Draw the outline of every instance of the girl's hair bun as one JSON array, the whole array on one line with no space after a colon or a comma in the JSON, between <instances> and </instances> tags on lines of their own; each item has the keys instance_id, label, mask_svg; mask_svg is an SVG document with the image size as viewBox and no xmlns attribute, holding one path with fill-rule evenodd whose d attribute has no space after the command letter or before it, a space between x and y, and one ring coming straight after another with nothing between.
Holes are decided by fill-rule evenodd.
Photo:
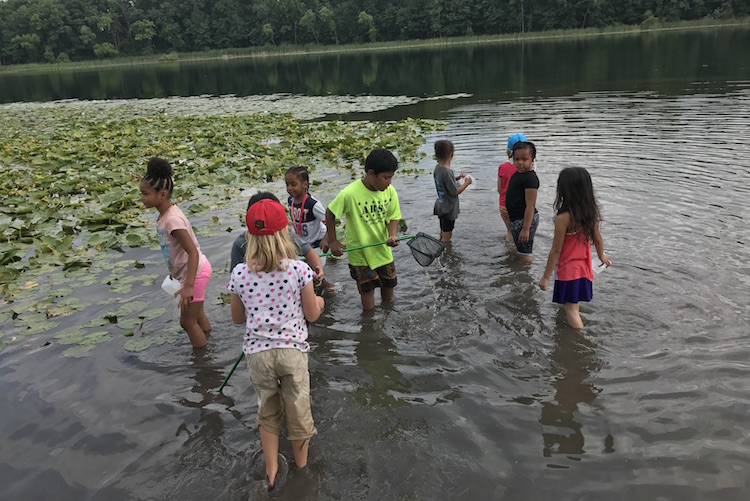
<instances>
[{"instance_id":1,"label":"girl's hair bun","mask_svg":"<svg viewBox=\"0 0 750 501\"><path fill-rule=\"evenodd\" d=\"M172 177L173 171L168 161L162 158L157 157L153 157L148 161L147 166L147 177L154 179L163 179Z\"/></svg>"}]
</instances>

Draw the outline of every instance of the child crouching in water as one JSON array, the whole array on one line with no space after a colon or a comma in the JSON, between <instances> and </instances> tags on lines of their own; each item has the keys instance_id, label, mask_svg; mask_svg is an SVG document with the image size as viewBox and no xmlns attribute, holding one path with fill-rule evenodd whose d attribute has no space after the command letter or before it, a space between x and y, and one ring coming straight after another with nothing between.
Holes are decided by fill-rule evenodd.
<instances>
[{"instance_id":1,"label":"child crouching in water","mask_svg":"<svg viewBox=\"0 0 750 501\"><path fill-rule=\"evenodd\" d=\"M193 347L198 348L203 347L207 344L206 333L212 328L204 312L204 304L205 294L212 271L209 261L201 251L189 221L178 207L172 203L171 197L174 186L172 168L166 160L161 158L151 158L147 165L147 172L140 182L140 198L145 208L156 208L159 213L157 220L157 233L162 251L171 277L180 281L182 288L175 295L179 294L178 306L181 310L180 323L188 335Z\"/></svg>"},{"instance_id":2,"label":"child crouching in water","mask_svg":"<svg viewBox=\"0 0 750 501\"><path fill-rule=\"evenodd\" d=\"M313 281L315 274L306 263L296 260L296 249L288 234L286 212L280 203L265 199L251 205L246 214L247 246L245 261L233 269L227 288L231 293L231 316L234 323L247 323L243 344L252 384L258 397L258 411L257 420L266 467L268 490L273 489L277 484L279 439L282 418L286 418L289 439L292 444L296 467L303 468L307 465L309 439L317 433L311 413L308 355L309 349L307 323L317 320L324 305L324 299L315 295Z\"/></svg>"},{"instance_id":3,"label":"child crouching in water","mask_svg":"<svg viewBox=\"0 0 750 501\"><path fill-rule=\"evenodd\" d=\"M562 170L559 175L557 186L557 192L553 207L557 213L555 220L554 239L543 276L538 283L542 291L546 289L553 271L555 275L553 302L562 304L566 313L568 325L576 329L581 329L583 325L579 312L579 301L591 301L593 294L592 284L593 276L591 253L591 243L593 242L599 259L608 268L611 264L610 258L603 253L603 240L599 231L600 212L589 173L584 168L575 167Z\"/></svg>"}]
</instances>

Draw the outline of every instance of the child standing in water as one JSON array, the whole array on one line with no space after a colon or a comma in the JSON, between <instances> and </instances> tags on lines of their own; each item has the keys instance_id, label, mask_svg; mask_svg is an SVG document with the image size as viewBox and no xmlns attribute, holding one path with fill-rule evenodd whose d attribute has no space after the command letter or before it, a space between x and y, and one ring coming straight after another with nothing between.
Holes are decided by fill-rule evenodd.
<instances>
[{"instance_id":1,"label":"child standing in water","mask_svg":"<svg viewBox=\"0 0 750 501\"><path fill-rule=\"evenodd\" d=\"M296 260L296 246L289 237L286 213L282 205L272 200L264 199L251 205L246 214L247 240L245 261L234 267L227 287L231 293L231 317L234 323L246 323L243 345L251 380L258 398L257 420L266 467L268 490L274 489L277 482L279 437L282 419L286 419L289 440L292 444L296 467L303 468L307 465L309 439L317 433L311 413L308 361L307 323L317 320L324 305L324 299L315 295L313 281L315 274L306 263Z\"/></svg>"},{"instance_id":2,"label":"child standing in water","mask_svg":"<svg viewBox=\"0 0 750 501\"><path fill-rule=\"evenodd\" d=\"M562 304L566 313L568 325L576 329L581 329L583 325L579 312L579 301L591 301L593 294L592 286L593 276L591 253L591 245L593 241L598 257L608 268L611 264L610 258L604 254L602 238L599 231L600 212L589 173L582 167L571 167L561 171L558 178L556 198L553 206L557 214L555 220L554 238L544 273L538 284L545 291L551 276L555 272L553 302Z\"/></svg>"},{"instance_id":3,"label":"child standing in water","mask_svg":"<svg viewBox=\"0 0 750 501\"><path fill-rule=\"evenodd\" d=\"M434 146L436 158L438 163L434 170L433 175L438 197L434 206L434 215L439 216L440 230L440 238L442 242L450 242L457 217L459 213L459 203L458 196L472 183L472 178L462 172L457 178L450 167L455 151L453 143L447 140L437 140ZM461 179L466 180L460 187L457 181Z\"/></svg>"},{"instance_id":4,"label":"child standing in water","mask_svg":"<svg viewBox=\"0 0 750 501\"><path fill-rule=\"evenodd\" d=\"M398 167L398 160L389 150L376 148L366 157L363 178L353 182L343 189L329 205L326 211L326 223L331 253L335 256L342 256L345 248L337 238L335 223L337 217L346 216L345 234L347 247L355 247L382 242L386 244L348 252L350 274L357 284L363 310L371 310L375 307L374 292L375 288L381 288L381 297L383 301L392 301L397 280L397 275L391 248L400 245L397 239L398 225L401 214L397 192L391 184L392 179Z\"/></svg>"},{"instance_id":5,"label":"child standing in water","mask_svg":"<svg viewBox=\"0 0 750 501\"><path fill-rule=\"evenodd\" d=\"M527 263L532 263L533 241L539 218L535 205L539 186L539 180L533 169L533 163L536 157L536 149L534 143L520 141L515 143L512 149L513 160L517 171L510 179L506 195L506 206L510 222L510 230L521 261Z\"/></svg>"},{"instance_id":6,"label":"child standing in water","mask_svg":"<svg viewBox=\"0 0 750 501\"><path fill-rule=\"evenodd\" d=\"M180 209L172 203L171 196L174 186L172 168L166 160L161 158L153 158L148 161L146 174L140 182L140 198L145 208L156 208L159 213L157 220L157 230L162 252L167 264L171 277L180 281L182 288L175 294L180 296L178 306L181 310L180 323L188 335L193 347L198 348L207 345L206 334L212 328L204 312L204 302L207 286L211 276L211 266L205 255L200 251L200 247L188 220Z\"/></svg>"},{"instance_id":7,"label":"child standing in water","mask_svg":"<svg viewBox=\"0 0 750 501\"><path fill-rule=\"evenodd\" d=\"M517 170L513 162L513 157L512 150L514 145L518 142L527 142L526 138L522 133L517 133L510 136L507 141L507 148L506 152L508 160L498 167L498 174L497 189L499 196L499 208L502 220L506 228L506 232L505 241L509 243L513 241L512 234L510 230L510 220L505 203L507 190L510 179Z\"/></svg>"},{"instance_id":8,"label":"child standing in water","mask_svg":"<svg viewBox=\"0 0 750 501\"><path fill-rule=\"evenodd\" d=\"M294 229L301 239L315 248L320 248L326 234L325 215L325 209L321 203L309 194L309 175L306 167L293 167L288 169L285 175L286 188L289 195L288 202L291 222Z\"/></svg>"}]
</instances>

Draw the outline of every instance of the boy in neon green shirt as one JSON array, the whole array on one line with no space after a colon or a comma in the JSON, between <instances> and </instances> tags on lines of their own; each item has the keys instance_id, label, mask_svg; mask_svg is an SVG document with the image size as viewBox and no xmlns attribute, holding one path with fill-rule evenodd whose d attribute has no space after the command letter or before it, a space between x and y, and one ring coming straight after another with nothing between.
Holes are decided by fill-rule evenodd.
<instances>
[{"instance_id":1,"label":"boy in neon green shirt","mask_svg":"<svg viewBox=\"0 0 750 501\"><path fill-rule=\"evenodd\" d=\"M398 161L390 151L383 149L375 149L367 157L365 163L365 174L361 180L355 181L342 190L328 206L326 212L327 237L332 255L341 256L345 247L338 241L336 235L335 220L343 214L346 218L345 236L347 245L353 247L386 241L387 245L380 245L349 252L348 257L351 277L356 280L361 299L363 310L370 310L374 308L374 289L380 287L382 301L392 301L397 279L391 247L398 246L397 236L398 222L401 217L398 195L391 181L398 167Z\"/></svg>"}]
</instances>

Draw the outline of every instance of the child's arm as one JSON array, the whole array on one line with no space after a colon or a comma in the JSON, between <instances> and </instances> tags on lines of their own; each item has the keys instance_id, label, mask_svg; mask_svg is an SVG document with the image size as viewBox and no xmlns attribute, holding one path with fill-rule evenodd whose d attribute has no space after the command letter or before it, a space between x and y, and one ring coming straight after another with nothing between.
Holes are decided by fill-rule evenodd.
<instances>
[{"instance_id":1,"label":"child's arm","mask_svg":"<svg viewBox=\"0 0 750 501\"><path fill-rule=\"evenodd\" d=\"M525 201L526 207L524 213L524 223L519 236L519 242L527 242L529 239L530 228L534 215L535 205L538 190L534 188L525 188Z\"/></svg>"},{"instance_id":2,"label":"child's arm","mask_svg":"<svg viewBox=\"0 0 750 501\"><path fill-rule=\"evenodd\" d=\"M240 298L237 294L231 294L230 302L231 314L232 321L236 324L240 324L245 323L246 319L246 310Z\"/></svg>"},{"instance_id":3,"label":"child's arm","mask_svg":"<svg viewBox=\"0 0 750 501\"><path fill-rule=\"evenodd\" d=\"M552 247L549 254L546 267L543 275L538 284L541 290L546 290L548 284L554 270L557 265L560 255L567 230L570 220L570 215L567 213L563 213L556 216L554 226L554 235Z\"/></svg>"},{"instance_id":4,"label":"child's arm","mask_svg":"<svg viewBox=\"0 0 750 501\"><path fill-rule=\"evenodd\" d=\"M316 274L315 280L318 282L324 278L324 273L321 260L315 250L311 248L305 255L305 259L307 263L313 270Z\"/></svg>"},{"instance_id":5,"label":"child's arm","mask_svg":"<svg viewBox=\"0 0 750 501\"><path fill-rule=\"evenodd\" d=\"M327 230L326 235L331 252L333 256L343 256L343 247L341 243L337 240L335 224L335 215L329 210L331 209L326 209L326 226Z\"/></svg>"},{"instance_id":6,"label":"child's arm","mask_svg":"<svg viewBox=\"0 0 750 501\"><path fill-rule=\"evenodd\" d=\"M194 294L193 289L197 271L200 255L186 229L178 229L171 233L188 255L187 269L187 273L184 284L181 290L175 293L181 295L178 303L178 307L187 308L192 301Z\"/></svg>"},{"instance_id":7,"label":"child's arm","mask_svg":"<svg viewBox=\"0 0 750 501\"><path fill-rule=\"evenodd\" d=\"M324 306L324 299L321 297L316 295L314 289L312 282L308 282L303 288L301 292L301 299L303 312L306 320L310 322L315 322L319 317Z\"/></svg>"},{"instance_id":8,"label":"child's arm","mask_svg":"<svg viewBox=\"0 0 750 501\"><path fill-rule=\"evenodd\" d=\"M594 234L594 245L599 259L603 263L608 267L611 265L611 261L609 257L604 253L603 248L603 240L601 235L599 231L598 222L595 227Z\"/></svg>"},{"instance_id":9,"label":"child's arm","mask_svg":"<svg viewBox=\"0 0 750 501\"><path fill-rule=\"evenodd\" d=\"M393 247L400 245L397 239L398 225L399 219L393 219L387 223L388 234L387 245Z\"/></svg>"},{"instance_id":10,"label":"child's arm","mask_svg":"<svg viewBox=\"0 0 750 501\"><path fill-rule=\"evenodd\" d=\"M497 184L497 191L499 195L502 194L502 179L499 175L498 177Z\"/></svg>"}]
</instances>

